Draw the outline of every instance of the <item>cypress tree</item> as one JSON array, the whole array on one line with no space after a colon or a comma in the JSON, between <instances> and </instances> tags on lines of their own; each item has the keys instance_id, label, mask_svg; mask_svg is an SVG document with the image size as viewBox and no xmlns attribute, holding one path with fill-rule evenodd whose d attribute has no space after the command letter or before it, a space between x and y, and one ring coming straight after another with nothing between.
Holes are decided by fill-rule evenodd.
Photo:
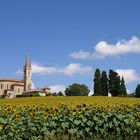
<instances>
[{"instance_id":1,"label":"cypress tree","mask_svg":"<svg viewBox=\"0 0 140 140\"><path fill-rule=\"evenodd\" d=\"M92 95L99 96L101 95L101 81L100 70L98 69L96 69L94 76L94 81L93 79L94 83L94 94Z\"/></svg>"},{"instance_id":2,"label":"cypress tree","mask_svg":"<svg viewBox=\"0 0 140 140\"><path fill-rule=\"evenodd\" d=\"M101 94L104 96L108 96L108 80L107 76L106 71L102 71L101 80Z\"/></svg>"},{"instance_id":3,"label":"cypress tree","mask_svg":"<svg viewBox=\"0 0 140 140\"><path fill-rule=\"evenodd\" d=\"M140 84L138 84L135 91L136 95L136 97L140 97Z\"/></svg>"},{"instance_id":4,"label":"cypress tree","mask_svg":"<svg viewBox=\"0 0 140 140\"><path fill-rule=\"evenodd\" d=\"M127 93L125 83L123 76L120 83L120 91L119 95L123 96L127 96Z\"/></svg>"},{"instance_id":5,"label":"cypress tree","mask_svg":"<svg viewBox=\"0 0 140 140\"><path fill-rule=\"evenodd\" d=\"M120 92L120 76L118 76L118 73L113 71L114 70L110 70L109 73L109 90L112 96L118 96Z\"/></svg>"}]
</instances>

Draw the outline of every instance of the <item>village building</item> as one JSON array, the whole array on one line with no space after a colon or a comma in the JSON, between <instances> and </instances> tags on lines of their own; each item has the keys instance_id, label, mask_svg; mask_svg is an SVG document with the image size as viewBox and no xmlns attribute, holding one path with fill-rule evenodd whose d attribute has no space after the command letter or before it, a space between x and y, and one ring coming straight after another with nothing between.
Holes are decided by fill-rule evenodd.
<instances>
[{"instance_id":1,"label":"village building","mask_svg":"<svg viewBox=\"0 0 140 140\"><path fill-rule=\"evenodd\" d=\"M45 96L50 92L50 88L48 87L47 87L40 89L32 89L32 69L31 64L29 58L29 56L26 56L25 64L23 69L23 73L24 75L23 80L19 80L11 78L4 78L0 79L0 97L11 98L13 98L17 96L18 95L23 95L21 94L25 95L29 94L32 95L33 93L37 93L41 96Z\"/></svg>"}]
</instances>

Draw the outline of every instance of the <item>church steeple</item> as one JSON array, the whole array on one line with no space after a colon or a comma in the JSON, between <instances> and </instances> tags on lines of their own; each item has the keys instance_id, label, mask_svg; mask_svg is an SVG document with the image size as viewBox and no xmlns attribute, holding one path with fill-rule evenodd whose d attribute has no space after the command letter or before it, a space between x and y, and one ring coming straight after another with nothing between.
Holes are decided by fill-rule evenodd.
<instances>
[{"instance_id":1,"label":"church steeple","mask_svg":"<svg viewBox=\"0 0 140 140\"><path fill-rule=\"evenodd\" d=\"M24 68L24 91L27 91L31 90L32 86L32 70L30 60L28 54L26 57Z\"/></svg>"},{"instance_id":2,"label":"church steeple","mask_svg":"<svg viewBox=\"0 0 140 140\"><path fill-rule=\"evenodd\" d=\"M26 57L25 64L26 69L27 68L31 68L31 65L30 60L28 54Z\"/></svg>"}]
</instances>

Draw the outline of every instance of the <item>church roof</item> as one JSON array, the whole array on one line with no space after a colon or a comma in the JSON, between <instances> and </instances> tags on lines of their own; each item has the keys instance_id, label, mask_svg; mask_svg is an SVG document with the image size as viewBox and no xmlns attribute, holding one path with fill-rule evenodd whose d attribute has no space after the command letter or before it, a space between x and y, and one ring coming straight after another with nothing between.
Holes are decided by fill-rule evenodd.
<instances>
[{"instance_id":1,"label":"church roof","mask_svg":"<svg viewBox=\"0 0 140 140\"><path fill-rule=\"evenodd\" d=\"M26 68L29 67L30 69L31 65L30 60L28 55L27 54L25 62L25 66Z\"/></svg>"},{"instance_id":2,"label":"church roof","mask_svg":"<svg viewBox=\"0 0 140 140\"><path fill-rule=\"evenodd\" d=\"M10 78L2 78L1 80L0 78L0 82L5 82L3 81L8 82L12 82L21 83L25 83L23 82L25 81L16 79Z\"/></svg>"},{"instance_id":3,"label":"church roof","mask_svg":"<svg viewBox=\"0 0 140 140\"><path fill-rule=\"evenodd\" d=\"M12 86L23 86L25 85L17 84L12 84Z\"/></svg>"}]
</instances>

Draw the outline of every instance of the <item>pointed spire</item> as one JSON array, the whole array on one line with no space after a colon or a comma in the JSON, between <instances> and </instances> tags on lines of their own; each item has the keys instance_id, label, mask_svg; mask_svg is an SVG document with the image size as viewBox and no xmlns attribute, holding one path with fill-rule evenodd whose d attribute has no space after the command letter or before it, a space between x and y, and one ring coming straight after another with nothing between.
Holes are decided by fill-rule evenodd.
<instances>
[{"instance_id":1,"label":"pointed spire","mask_svg":"<svg viewBox=\"0 0 140 140\"><path fill-rule=\"evenodd\" d=\"M30 60L28 54L26 57L25 64L25 68L31 68L31 65Z\"/></svg>"}]
</instances>

